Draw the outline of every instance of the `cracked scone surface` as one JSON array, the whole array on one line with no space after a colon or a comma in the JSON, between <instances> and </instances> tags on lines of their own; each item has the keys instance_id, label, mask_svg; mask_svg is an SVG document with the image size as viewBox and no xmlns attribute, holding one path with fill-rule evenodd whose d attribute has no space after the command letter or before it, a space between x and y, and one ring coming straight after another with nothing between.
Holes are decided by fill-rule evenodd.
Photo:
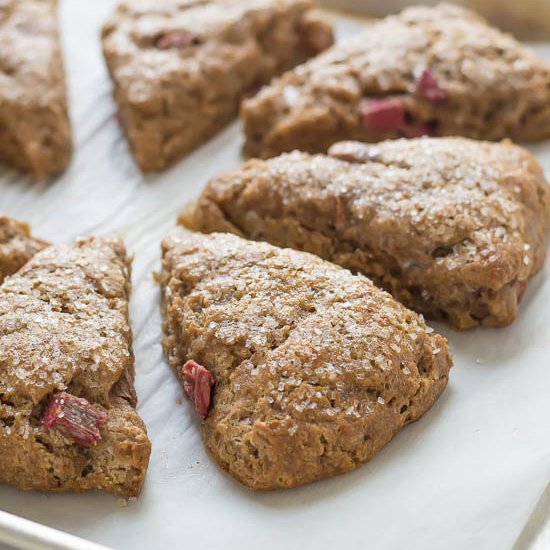
<instances>
[{"instance_id":1,"label":"cracked scone surface","mask_svg":"<svg viewBox=\"0 0 550 550\"><path fill-rule=\"evenodd\" d=\"M134 370L128 311L130 288L130 264L121 240L91 237L79 240L70 245L52 246L38 253L16 274L6 279L0 289L0 481L25 489L81 491L96 488L129 496L137 496L141 490L150 455L150 445L144 424L135 411ZM106 418L100 429L100 440L88 447L80 446L59 430L45 427L42 417L49 398L63 391L86 400Z\"/></svg>"},{"instance_id":2,"label":"cracked scone surface","mask_svg":"<svg viewBox=\"0 0 550 550\"><path fill-rule=\"evenodd\" d=\"M368 460L406 424L420 418L431 406L445 387L451 362L445 339L427 327L422 319L364 278L309 254L246 240L230 234L204 235L182 231L167 237L163 243L162 295L165 320L164 346L170 363L176 370L191 358L215 375L212 406L202 428L204 442L221 467L251 489L289 488L354 469Z\"/></svg>"},{"instance_id":3,"label":"cracked scone surface","mask_svg":"<svg viewBox=\"0 0 550 550\"><path fill-rule=\"evenodd\" d=\"M308 251L370 277L406 305L431 317L448 321L457 328L469 328L477 325L500 326L508 324L515 318L518 303L530 278L541 269L546 255L546 235L550 222L550 190L540 166L529 151L509 143L479 142L462 138L422 138L413 140L392 140L373 145L350 142L334 144L330 156L293 152L268 160L252 160L210 181L195 205L182 212L179 221L198 231L228 231L250 238Z\"/></svg>"},{"instance_id":4,"label":"cracked scone surface","mask_svg":"<svg viewBox=\"0 0 550 550\"><path fill-rule=\"evenodd\" d=\"M48 243L31 235L29 224L16 220L5 215L0 215L0 284L8 276L16 272L39 251L46 247Z\"/></svg>"},{"instance_id":5,"label":"cracked scone surface","mask_svg":"<svg viewBox=\"0 0 550 550\"><path fill-rule=\"evenodd\" d=\"M119 107L119 113L137 164L145 171L161 169L185 154L220 130L236 115L240 99L269 81L273 75L288 69L332 45L332 27L314 10L311 0L140 0L122 3L103 29L102 39L104 53L115 87L115 98Z\"/></svg>"},{"instance_id":6,"label":"cracked scone surface","mask_svg":"<svg viewBox=\"0 0 550 550\"><path fill-rule=\"evenodd\" d=\"M60 48L56 0L4 0L0 6L0 160L40 177L59 172L65 168L70 159L72 142L68 111L64 70Z\"/></svg>"},{"instance_id":7,"label":"cracked scone surface","mask_svg":"<svg viewBox=\"0 0 550 550\"><path fill-rule=\"evenodd\" d=\"M550 136L550 66L510 36L490 27L477 15L460 7L443 4L434 8L412 7L372 25L359 35L336 45L316 58L288 72L254 97L245 101L241 111L246 137L245 152L250 156L268 157L296 149L311 152L325 152L332 143L343 140L374 142L397 137L440 136L463 136L478 139L496 140L510 138L519 141L541 140Z\"/></svg>"}]
</instances>

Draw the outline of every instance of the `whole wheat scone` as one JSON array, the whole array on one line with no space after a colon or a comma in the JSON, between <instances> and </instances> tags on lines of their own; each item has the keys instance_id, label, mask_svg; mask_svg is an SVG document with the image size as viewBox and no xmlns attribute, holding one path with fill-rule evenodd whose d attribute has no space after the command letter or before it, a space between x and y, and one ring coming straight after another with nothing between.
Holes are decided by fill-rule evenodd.
<instances>
[{"instance_id":1,"label":"whole wheat scone","mask_svg":"<svg viewBox=\"0 0 550 550\"><path fill-rule=\"evenodd\" d=\"M67 103L65 77L60 48L56 0L3 0L0 4L0 161L30 172L39 177L45 176L64 170L70 158L72 142Z\"/></svg>"},{"instance_id":2,"label":"whole wheat scone","mask_svg":"<svg viewBox=\"0 0 550 550\"><path fill-rule=\"evenodd\" d=\"M459 135L478 139L497 140L508 137L520 141L531 141L550 137L550 66L510 36L490 27L477 15L460 7L443 4L434 8L412 7L370 26L358 36L336 45L315 59L288 72L254 97L244 102L241 111L246 137L245 152L250 156L267 157L295 149L311 152L325 152L332 143L341 140L376 142L387 138Z\"/></svg>"},{"instance_id":3,"label":"whole wheat scone","mask_svg":"<svg viewBox=\"0 0 550 550\"><path fill-rule=\"evenodd\" d=\"M161 169L190 151L223 128L237 113L240 100L270 80L273 75L289 69L330 46L333 40L331 26L315 11L311 0L135 0L122 3L103 29L103 50L114 85L121 121L138 165L144 171Z\"/></svg>"},{"instance_id":4,"label":"whole wheat scone","mask_svg":"<svg viewBox=\"0 0 550 550\"><path fill-rule=\"evenodd\" d=\"M8 276L16 272L32 257L39 251L46 247L49 243L31 235L29 225L24 222L16 220L5 215L0 215L0 284Z\"/></svg>"},{"instance_id":5,"label":"whole wheat scone","mask_svg":"<svg viewBox=\"0 0 550 550\"><path fill-rule=\"evenodd\" d=\"M202 428L203 441L221 467L251 489L289 488L351 470L366 462L406 424L419 418L428 410L446 386L451 362L445 339L428 328L422 319L364 278L310 254L245 240L231 234L192 234L183 231L167 238L163 243L162 289L165 337L163 343L171 366L175 369L201 417L205 418Z\"/></svg>"},{"instance_id":6,"label":"whole wheat scone","mask_svg":"<svg viewBox=\"0 0 550 550\"><path fill-rule=\"evenodd\" d=\"M128 315L128 303L130 292L130 261L120 240L90 237L78 240L72 245L51 246L38 253L14 275L6 279L0 288L0 481L25 489L81 491L96 488L129 496L137 496L140 492L148 464L151 445L143 423L135 411L134 364Z\"/></svg>"},{"instance_id":7,"label":"whole wheat scone","mask_svg":"<svg viewBox=\"0 0 550 550\"><path fill-rule=\"evenodd\" d=\"M333 145L329 156L295 152L267 160L251 160L234 170L211 180L196 203L182 212L179 222L198 231L228 231L254 239L308 251L368 276L406 305L433 318L444 320L461 329L482 325L499 327L513 321L519 301L531 277L540 270L546 254L545 236L550 223L550 190L540 166L529 151L509 143L478 142L464 138L421 138L387 141L371 146L355 142L344 142Z\"/></svg>"}]
</instances>

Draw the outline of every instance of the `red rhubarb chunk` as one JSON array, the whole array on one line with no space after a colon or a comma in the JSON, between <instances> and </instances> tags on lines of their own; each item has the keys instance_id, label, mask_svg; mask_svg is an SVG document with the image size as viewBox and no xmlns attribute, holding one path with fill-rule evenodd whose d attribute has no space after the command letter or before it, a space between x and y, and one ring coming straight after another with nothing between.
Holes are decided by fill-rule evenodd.
<instances>
[{"instance_id":1,"label":"red rhubarb chunk","mask_svg":"<svg viewBox=\"0 0 550 550\"><path fill-rule=\"evenodd\" d=\"M203 419L207 416L211 401L211 389L215 382L214 377L210 371L193 360L188 360L181 369L181 374L183 381L184 391L188 398L192 400L198 413Z\"/></svg>"},{"instance_id":2,"label":"red rhubarb chunk","mask_svg":"<svg viewBox=\"0 0 550 550\"><path fill-rule=\"evenodd\" d=\"M428 100L434 103L444 103L447 99L447 95L445 91L441 89L432 71L429 68L425 68L417 83L417 90L419 94Z\"/></svg>"},{"instance_id":3,"label":"red rhubarb chunk","mask_svg":"<svg viewBox=\"0 0 550 550\"><path fill-rule=\"evenodd\" d=\"M101 438L99 428L106 420L107 416L105 412L89 403L86 399L77 397L64 391L53 396L44 409L42 421L44 426L48 428L54 428L73 440L76 444L88 447L95 443Z\"/></svg>"},{"instance_id":4,"label":"red rhubarb chunk","mask_svg":"<svg viewBox=\"0 0 550 550\"><path fill-rule=\"evenodd\" d=\"M386 99L366 99L362 101L359 107L363 123L366 126L377 130L389 132L403 129L405 125L405 113L401 100L394 98Z\"/></svg>"},{"instance_id":5,"label":"red rhubarb chunk","mask_svg":"<svg viewBox=\"0 0 550 550\"><path fill-rule=\"evenodd\" d=\"M158 37L155 43L155 46L160 49L168 49L175 48L182 49L187 47L194 43L195 39L195 35L187 31L181 30L179 31L175 31L169 32Z\"/></svg>"}]
</instances>

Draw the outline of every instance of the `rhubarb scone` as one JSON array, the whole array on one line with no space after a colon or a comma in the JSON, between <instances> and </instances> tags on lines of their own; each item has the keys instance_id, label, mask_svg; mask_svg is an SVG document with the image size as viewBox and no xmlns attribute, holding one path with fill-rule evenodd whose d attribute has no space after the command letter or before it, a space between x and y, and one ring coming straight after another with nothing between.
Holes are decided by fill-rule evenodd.
<instances>
[{"instance_id":1,"label":"rhubarb scone","mask_svg":"<svg viewBox=\"0 0 550 550\"><path fill-rule=\"evenodd\" d=\"M51 246L39 252L14 275L6 279L0 287L0 481L25 489L82 491L97 488L127 496L137 496L140 492L147 468L151 446L144 424L135 411L134 367L128 311L130 288L130 264L122 242L116 239L91 237L79 240L69 245Z\"/></svg>"},{"instance_id":2,"label":"rhubarb scone","mask_svg":"<svg viewBox=\"0 0 550 550\"><path fill-rule=\"evenodd\" d=\"M368 460L408 423L417 420L431 407L446 386L451 362L445 339L427 327L421 317L400 304L365 278L310 254L243 239L229 234L201 234L182 231L165 238L163 249L162 290L165 334L164 345L169 361L203 420L202 431L204 443L220 466L251 489L290 488L357 468Z\"/></svg>"},{"instance_id":3,"label":"rhubarb scone","mask_svg":"<svg viewBox=\"0 0 550 550\"><path fill-rule=\"evenodd\" d=\"M0 4L0 161L42 177L61 171L66 167L71 155L72 141L68 110L65 77L60 47L56 0L3 0Z\"/></svg>"},{"instance_id":4,"label":"rhubarb scone","mask_svg":"<svg viewBox=\"0 0 550 550\"><path fill-rule=\"evenodd\" d=\"M370 26L361 34L337 45L313 60L285 74L254 97L244 102L241 113L246 135L245 152L250 156L268 157L296 149L311 152L325 152L332 143L341 140L376 142L387 138L430 136L462 136L479 139L496 140L508 137L518 141L533 141L550 137L550 66L510 36L490 27L478 15L457 6L442 4L436 7L412 7Z\"/></svg>"},{"instance_id":5,"label":"rhubarb scone","mask_svg":"<svg viewBox=\"0 0 550 550\"><path fill-rule=\"evenodd\" d=\"M267 160L250 160L241 166L210 181L197 202L181 212L180 222L193 229L206 232L229 231L245 237L310 252L367 276L407 306L432 318L444 320L461 329L482 325L503 327L514 320L518 304L530 280L540 269L546 256L546 235L550 222L550 188L545 180L542 168L527 150L509 143L478 142L464 138L419 138L388 141L373 145L345 141L332 146L329 156L295 152Z\"/></svg>"},{"instance_id":6,"label":"rhubarb scone","mask_svg":"<svg viewBox=\"0 0 550 550\"><path fill-rule=\"evenodd\" d=\"M16 272L39 251L46 247L48 243L31 235L30 228L27 223L16 220L5 215L0 215L0 284L8 276Z\"/></svg>"},{"instance_id":7,"label":"rhubarb scone","mask_svg":"<svg viewBox=\"0 0 550 550\"><path fill-rule=\"evenodd\" d=\"M313 8L312 0L139 0L123 2L103 29L102 39L104 53L113 82L121 121L138 165L144 171L159 170L181 157L222 129L237 113L240 100L255 91L273 76L307 60L332 44L332 28Z\"/></svg>"}]
</instances>

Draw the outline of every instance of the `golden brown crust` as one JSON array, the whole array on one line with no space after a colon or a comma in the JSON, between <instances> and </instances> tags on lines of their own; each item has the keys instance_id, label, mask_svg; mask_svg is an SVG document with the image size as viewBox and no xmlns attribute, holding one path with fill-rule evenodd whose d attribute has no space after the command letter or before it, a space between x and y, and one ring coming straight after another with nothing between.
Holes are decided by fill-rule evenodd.
<instances>
[{"instance_id":1,"label":"golden brown crust","mask_svg":"<svg viewBox=\"0 0 550 550\"><path fill-rule=\"evenodd\" d=\"M31 235L30 228L27 223L16 220L5 215L0 215L0 285L6 277L15 273L31 258L39 251L48 246L48 243Z\"/></svg>"},{"instance_id":2,"label":"golden brown crust","mask_svg":"<svg viewBox=\"0 0 550 550\"><path fill-rule=\"evenodd\" d=\"M179 232L163 242L163 269L161 278L165 319L165 349L172 367L178 369L190 358L209 370L215 377L213 405L203 427L203 441L220 465L241 482L253 489L289 488L350 470L367 461L407 423L415 420L427 411L446 386L451 361L444 338L432 333L421 318L392 299L390 295L376 288L369 280L308 254L245 240L229 234L202 235Z\"/></svg>"},{"instance_id":3,"label":"golden brown crust","mask_svg":"<svg viewBox=\"0 0 550 550\"><path fill-rule=\"evenodd\" d=\"M122 122L138 165L144 171L159 170L181 157L219 131L236 115L240 99L269 81L271 77L304 61L332 44L332 30L329 24L313 12L311 0L188 0L184 2L173 0L141 0L122 3L103 29L103 50L115 87L115 96Z\"/></svg>"},{"instance_id":4,"label":"golden brown crust","mask_svg":"<svg viewBox=\"0 0 550 550\"><path fill-rule=\"evenodd\" d=\"M295 149L311 152L325 152L332 143L346 139L371 142L400 137L461 135L472 138L494 140L509 138L519 141L533 141L550 137L550 66L514 39L489 26L471 11L443 3L435 8L412 7L368 27L361 35L340 43L314 59L285 74L254 97L243 102L241 112L246 136L245 153L251 156L269 157ZM374 120L373 113L383 107L387 109Z\"/></svg>"},{"instance_id":5,"label":"golden brown crust","mask_svg":"<svg viewBox=\"0 0 550 550\"><path fill-rule=\"evenodd\" d=\"M0 287L0 481L25 489L81 491L96 488L135 497L141 490L149 459L150 445L144 424L135 411L135 393L133 389L133 359L128 312L130 285L130 263L121 240L90 237L65 246L51 246L40 252ZM107 414L106 422L100 428L101 440L89 447L80 446L58 430L44 427L41 417L44 407L51 395L63 391L81 397Z\"/></svg>"},{"instance_id":6,"label":"golden brown crust","mask_svg":"<svg viewBox=\"0 0 550 550\"><path fill-rule=\"evenodd\" d=\"M0 103L0 160L41 177L61 171L66 167L71 155L72 142L67 103L65 77L59 42L59 34L56 10L58 3L54 0L4 0L0 6Z\"/></svg>"},{"instance_id":7,"label":"golden brown crust","mask_svg":"<svg viewBox=\"0 0 550 550\"><path fill-rule=\"evenodd\" d=\"M211 180L196 205L180 215L180 223L199 231L230 231L246 237L308 251L370 277L409 307L435 318L446 319L459 329L479 325L504 326L515 319L517 304L529 279L541 269L546 253L546 234L550 221L550 191L541 167L528 151L509 143L496 144L457 138L424 139L387 141L371 146L355 142L345 142L334 145L329 156L295 152L265 161L251 160L239 168Z\"/></svg>"}]
</instances>

